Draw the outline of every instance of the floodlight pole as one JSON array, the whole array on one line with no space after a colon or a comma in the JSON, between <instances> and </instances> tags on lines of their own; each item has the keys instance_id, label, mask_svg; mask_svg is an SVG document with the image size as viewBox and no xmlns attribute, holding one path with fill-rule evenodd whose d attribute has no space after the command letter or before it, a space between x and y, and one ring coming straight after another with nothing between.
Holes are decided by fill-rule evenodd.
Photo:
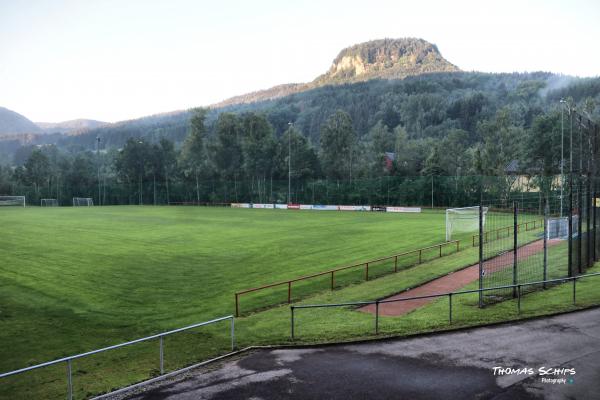
<instances>
[{"instance_id":1,"label":"floodlight pole","mask_svg":"<svg viewBox=\"0 0 600 400\"><path fill-rule=\"evenodd\" d=\"M289 125L288 132L288 204L291 204L291 131L293 127L293 123L292 122L288 122L288 127Z\"/></svg>"}]
</instances>

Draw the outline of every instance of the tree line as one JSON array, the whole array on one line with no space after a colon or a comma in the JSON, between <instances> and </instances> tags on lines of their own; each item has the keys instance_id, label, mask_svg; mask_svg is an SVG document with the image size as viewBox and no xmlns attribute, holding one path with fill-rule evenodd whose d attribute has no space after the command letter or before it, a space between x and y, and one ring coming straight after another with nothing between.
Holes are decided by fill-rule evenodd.
<instances>
[{"instance_id":1,"label":"tree line","mask_svg":"<svg viewBox=\"0 0 600 400\"><path fill-rule=\"evenodd\" d=\"M138 203L241 201L287 201L288 176L296 198L310 187L314 194L322 186L325 199L341 187L350 192L348 199L363 199L382 179L441 176L505 176L511 174L553 175L560 172L561 159L568 159L568 146L575 148L574 157L579 160L583 150L589 148L569 110L575 109L597 121L600 86L597 80L585 80L539 95L550 83L546 75L498 79L479 74L450 77L440 76L389 83L372 82L324 88L278 100L264 109L248 106L231 107L221 110L193 109L186 113L186 124L178 123L177 138L154 133L131 136L120 146L111 145L100 135L103 145L98 151L61 143L22 147L16 152L13 166L0 168L0 193L10 194L27 186L34 197L79 196L106 198L106 187L121 186L123 194L107 202ZM557 102L564 96L567 103ZM180 134L183 125L186 133Z\"/></svg>"}]
</instances>

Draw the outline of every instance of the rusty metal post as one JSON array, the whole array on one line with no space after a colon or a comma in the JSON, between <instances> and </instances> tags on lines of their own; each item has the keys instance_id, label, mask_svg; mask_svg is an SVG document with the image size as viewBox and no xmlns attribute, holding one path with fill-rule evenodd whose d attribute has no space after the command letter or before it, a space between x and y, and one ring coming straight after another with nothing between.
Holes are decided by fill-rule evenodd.
<instances>
[{"instance_id":1,"label":"rusty metal post","mask_svg":"<svg viewBox=\"0 0 600 400\"><path fill-rule=\"evenodd\" d=\"M239 317L239 302L238 293L235 293L235 316L238 317Z\"/></svg>"},{"instance_id":2,"label":"rusty metal post","mask_svg":"<svg viewBox=\"0 0 600 400\"><path fill-rule=\"evenodd\" d=\"M290 281L288 281L288 304L291 303L291 286L292 282Z\"/></svg>"},{"instance_id":3,"label":"rusty metal post","mask_svg":"<svg viewBox=\"0 0 600 400\"><path fill-rule=\"evenodd\" d=\"M331 290L334 290L334 271L331 271Z\"/></svg>"}]
</instances>

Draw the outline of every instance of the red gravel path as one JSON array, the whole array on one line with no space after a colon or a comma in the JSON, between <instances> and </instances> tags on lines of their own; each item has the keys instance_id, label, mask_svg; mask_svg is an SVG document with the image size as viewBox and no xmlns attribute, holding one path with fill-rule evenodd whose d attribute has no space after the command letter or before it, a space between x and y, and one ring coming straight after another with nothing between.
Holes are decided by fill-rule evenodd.
<instances>
[{"instance_id":1,"label":"red gravel path","mask_svg":"<svg viewBox=\"0 0 600 400\"><path fill-rule=\"evenodd\" d=\"M387 300L396 299L456 291L471 283L479 279L479 264L476 264L434 280L423 285L384 299ZM403 315L435 300L437 298L428 298L381 304L379 306L379 313L383 316L398 316ZM513 251L509 251L500 255L488 260L484 264L484 269L490 272L494 272L513 264ZM518 260L526 258L539 252L543 251L543 239L526 245L517 250L517 256ZM363 312L375 313L375 305L371 304L357 309ZM554 245L560 242L560 240L548 240L548 246Z\"/></svg>"}]
</instances>

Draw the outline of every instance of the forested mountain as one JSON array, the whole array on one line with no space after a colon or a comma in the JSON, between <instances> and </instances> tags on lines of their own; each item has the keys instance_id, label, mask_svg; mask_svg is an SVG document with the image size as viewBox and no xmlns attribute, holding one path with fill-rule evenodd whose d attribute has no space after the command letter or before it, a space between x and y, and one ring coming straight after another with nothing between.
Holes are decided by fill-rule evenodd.
<instances>
[{"instance_id":1,"label":"forested mountain","mask_svg":"<svg viewBox=\"0 0 600 400\"><path fill-rule=\"evenodd\" d=\"M529 128L536 115L559 106L558 98L571 96L574 102L582 102L588 97L597 98L600 91L600 79L582 79L560 76L545 72L498 74L468 72L427 74L395 80L372 79L362 82L324 86L272 100L259 101L248 104L239 104L210 109L207 115L208 135L213 135L213 126L219 114L226 112L240 114L246 112L263 112L273 126L276 136L280 136L288 127L288 122L293 122L295 127L312 141L315 146L319 146L320 130L327 118L339 109L349 113L359 138L365 137L379 121L390 129L402 127L411 139L438 139L447 136L451 129L460 129L466 132L469 145L481 140L478 124L495 117L499 109L509 114L510 123L523 128ZM181 111L113 124L90 130L76 137L61 137L57 142L58 147L71 147L85 149L95 149L96 137L100 137L104 147L122 147L128 138L145 138L155 142L164 137L180 144L185 138L189 128L190 111Z\"/></svg>"},{"instance_id":2,"label":"forested mountain","mask_svg":"<svg viewBox=\"0 0 600 400\"><path fill-rule=\"evenodd\" d=\"M106 125L72 136L58 134L17 136L0 142L0 192L9 193L18 190L17 184L35 188L33 197L42 195L41 188L62 193L90 193L100 173L103 184L125 185L127 192L139 197L127 197L127 202L143 202L143 181L164 186L167 200L173 194L171 185L181 184L181 198L197 201L261 200L284 201L284 193L274 194L277 181L287 182L288 175L296 187L304 187L325 181L325 194L339 189L341 182L372 181L387 177L492 175L505 176L509 164L518 166L517 174L556 174L560 170L562 121L570 134L572 109L595 121L599 121L600 78L575 78L546 72L497 74L459 71L451 64L442 59L434 45L413 40L407 42L382 40L348 48L337 57L331 69L311 83L314 87L284 96L246 103L174 112ZM575 133L572 146L582 149L588 146ZM350 196L346 201L361 199ZM428 72L435 67L439 72Z\"/></svg>"},{"instance_id":3,"label":"forested mountain","mask_svg":"<svg viewBox=\"0 0 600 400\"><path fill-rule=\"evenodd\" d=\"M41 129L35 124L24 116L6 108L0 106L0 136L5 136L17 134L32 134L41 132Z\"/></svg>"},{"instance_id":4,"label":"forested mountain","mask_svg":"<svg viewBox=\"0 0 600 400\"><path fill-rule=\"evenodd\" d=\"M343 49L333 61L332 65L328 71L311 82L279 85L269 89L234 97L213 105L214 108L274 99L328 85L349 83L374 79L398 79L428 73L460 71L459 69L443 58L436 46L422 39L408 38L400 39L384 39L371 41L359 44Z\"/></svg>"}]
</instances>

